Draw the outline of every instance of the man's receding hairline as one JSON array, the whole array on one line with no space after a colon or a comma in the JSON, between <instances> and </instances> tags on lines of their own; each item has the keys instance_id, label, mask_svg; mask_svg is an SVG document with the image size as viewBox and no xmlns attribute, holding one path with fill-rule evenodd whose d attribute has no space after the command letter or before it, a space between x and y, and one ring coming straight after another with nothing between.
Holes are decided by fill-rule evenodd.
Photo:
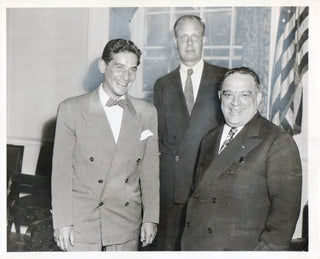
<instances>
[{"instance_id":1,"label":"man's receding hairline","mask_svg":"<svg viewBox=\"0 0 320 259\"><path fill-rule=\"evenodd\" d=\"M258 85L253 75L252 75L248 73L242 73L238 71L236 72L235 72L231 74L230 74L226 77L224 79L221 84L221 88L220 91L223 91L223 89L222 89L224 84L226 80L234 75L247 76L253 81L255 88L257 91L257 93L261 92L261 88L260 85Z\"/></svg>"},{"instance_id":2,"label":"man's receding hairline","mask_svg":"<svg viewBox=\"0 0 320 259\"><path fill-rule=\"evenodd\" d=\"M174 28L174 35L177 35L177 31L179 27L180 26L187 21L193 21L197 22L197 23L201 28L202 33L204 34L204 30L203 25L195 16L189 15L191 16L185 16L178 18L177 23L176 21L176 26Z\"/></svg>"}]
</instances>

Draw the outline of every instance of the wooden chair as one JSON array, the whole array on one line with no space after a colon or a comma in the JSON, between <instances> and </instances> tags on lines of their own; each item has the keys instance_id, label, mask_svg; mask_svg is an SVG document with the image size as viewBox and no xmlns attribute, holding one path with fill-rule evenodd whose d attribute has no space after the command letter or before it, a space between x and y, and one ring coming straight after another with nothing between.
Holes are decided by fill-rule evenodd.
<instances>
[{"instance_id":1,"label":"wooden chair","mask_svg":"<svg viewBox=\"0 0 320 259\"><path fill-rule=\"evenodd\" d=\"M7 144L7 185L8 185L12 175L15 173L21 173L23 158L24 150L24 146L19 145L15 145Z\"/></svg>"},{"instance_id":2,"label":"wooden chair","mask_svg":"<svg viewBox=\"0 0 320 259\"><path fill-rule=\"evenodd\" d=\"M37 175L13 174L11 186L8 196L8 231L7 236L10 236L12 224L13 226L14 224L17 234L21 234L20 228L22 225L27 227L26 233L23 237L25 244L25 249L28 251L48 251L57 250L53 237L53 231L51 210L51 182L50 177Z\"/></svg>"},{"instance_id":3,"label":"wooden chair","mask_svg":"<svg viewBox=\"0 0 320 259\"><path fill-rule=\"evenodd\" d=\"M40 175L39 170L45 168L42 166L37 166L37 170L36 175L31 175L21 174L22 164L23 160L24 146L12 145L8 144L7 147L7 228L7 240L13 240L16 236L18 240L24 240L23 251L48 251L59 250L55 244L53 237L53 231L51 210L51 169L41 174ZM47 160L39 156L40 163L47 163L50 155L49 153ZM27 226L26 234L21 234L21 226ZM13 225L15 228L15 236L11 231Z\"/></svg>"}]
</instances>

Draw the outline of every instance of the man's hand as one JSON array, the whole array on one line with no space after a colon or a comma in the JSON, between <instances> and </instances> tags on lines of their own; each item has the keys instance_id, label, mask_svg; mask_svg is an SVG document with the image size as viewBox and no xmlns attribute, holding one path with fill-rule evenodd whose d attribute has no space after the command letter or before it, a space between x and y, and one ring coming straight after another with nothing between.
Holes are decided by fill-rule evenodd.
<instances>
[{"instance_id":1,"label":"man's hand","mask_svg":"<svg viewBox=\"0 0 320 259\"><path fill-rule=\"evenodd\" d=\"M73 226L68 226L64 227L58 228L54 230L54 238L58 246L64 251L70 251L69 247L70 243L73 247L74 243L74 231Z\"/></svg>"},{"instance_id":2,"label":"man's hand","mask_svg":"<svg viewBox=\"0 0 320 259\"><path fill-rule=\"evenodd\" d=\"M140 240L141 238L142 245L143 247L148 245L151 244L156 236L157 230L157 224L155 223L143 223L141 227Z\"/></svg>"}]
</instances>

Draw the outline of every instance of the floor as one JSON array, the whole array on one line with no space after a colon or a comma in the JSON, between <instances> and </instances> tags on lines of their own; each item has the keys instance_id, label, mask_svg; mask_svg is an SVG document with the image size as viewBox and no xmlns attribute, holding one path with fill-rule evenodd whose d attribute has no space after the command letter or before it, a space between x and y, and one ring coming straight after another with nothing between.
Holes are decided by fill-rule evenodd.
<instances>
[{"instance_id":1,"label":"floor","mask_svg":"<svg viewBox=\"0 0 320 259\"><path fill-rule=\"evenodd\" d=\"M7 244L7 251L10 252L19 252L28 251L28 250L25 246L24 240L23 239L23 235L14 233L10 233L8 237Z\"/></svg>"},{"instance_id":2,"label":"floor","mask_svg":"<svg viewBox=\"0 0 320 259\"><path fill-rule=\"evenodd\" d=\"M7 251L10 252L26 252L31 250L27 247L26 246L23 238L23 234L18 234L13 232L9 234L7 244ZM152 244L148 246L143 248L140 245L139 250L140 251L156 251L156 249L155 244Z\"/></svg>"}]
</instances>

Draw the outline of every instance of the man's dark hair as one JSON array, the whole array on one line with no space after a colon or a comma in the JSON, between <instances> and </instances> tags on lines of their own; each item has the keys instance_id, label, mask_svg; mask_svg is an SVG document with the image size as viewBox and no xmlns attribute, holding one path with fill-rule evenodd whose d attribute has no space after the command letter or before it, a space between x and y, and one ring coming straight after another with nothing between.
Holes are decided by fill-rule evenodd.
<instances>
[{"instance_id":1,"label":"man's dark hair","mask_svg":"<svg viewBox=\"0 0 320 259\"><path fill-rule=\"evenodd\" d=\"M137 65L141 64L140 63L141 51L132 41L123 39L113 39L108 42L105 47L103 51L102 58L105 62L107 65L113 58L112 54L116 54L122 52L128 52L132 53L136 55L138 59Z\"/></svg>"},{"instance_id":2,"label":"man's dark hair","mask_svg":"<svg viewBox=\"0 0 320 259\"><path fill-rule=\"evenodd\" d=\"M199 16L193 15L184 15L177 19L174 25L174 34L176 38L177 36L177 30L176 32L177 26L178 26L180 22L182 22L186 20L195 20L199 22L199 23L202 27L202 37L205 33L205 24L201 19Z\"/></svg>"},{"instance_id":3,"label":"man's dark hair","mask_svg":"<svg viewBox=\"0 0 320 259\"><path fill-rule=\"evenodd\" d=\"M233 74L237 73L245 75L250 75L254 80L256 84L256 86L259 92L261 91L261 88L259 76L251 68L245 67L240 67L236 68L233 68L229 70L225 73L221 83L221 87L226 78Z\"/></svg>"}]
</instances>

